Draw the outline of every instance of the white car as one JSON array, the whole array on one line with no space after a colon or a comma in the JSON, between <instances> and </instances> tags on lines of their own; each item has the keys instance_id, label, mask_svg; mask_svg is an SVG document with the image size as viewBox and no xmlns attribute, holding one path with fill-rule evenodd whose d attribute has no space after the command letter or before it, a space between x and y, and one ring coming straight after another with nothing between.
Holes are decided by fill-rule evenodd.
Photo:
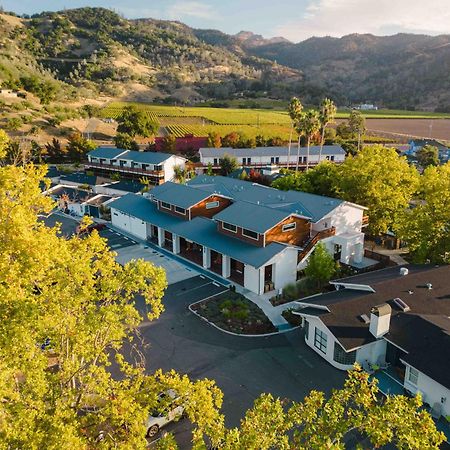
<instances>
[{"instance_id":1,"label":"white car","mask_svg":"<svg viewBox=\"0 0 450 450\"><path fill-rule=\"evenodd\" d=\"M177 395L173 390L169 390L165 393L163 393L158 396L158 400L161 404L161 410L154 411L149 416L146 424L147 432L146 436L150 438L154 437L158 433L160 429L168 424L181 418L184 412L184 405L177 405Z\"/></svg>"}]
</instances>

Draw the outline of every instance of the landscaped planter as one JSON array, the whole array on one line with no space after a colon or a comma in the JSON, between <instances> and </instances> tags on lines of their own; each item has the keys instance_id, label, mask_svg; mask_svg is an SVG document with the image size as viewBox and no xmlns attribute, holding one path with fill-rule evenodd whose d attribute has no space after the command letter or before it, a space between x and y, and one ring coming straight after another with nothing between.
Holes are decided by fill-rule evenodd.
<instances>
[{"instance_id":1,"label":"landscaped planter","mask_svg":"<svg viewBox=\"0 0 450 450\"><path fill-rule=\"evenodd\" d=\"M277 330L259 307L245 297L235 292L227 291L201 302L191 305L191 309L196 313L222 330L238 334L249 335L267 334L277 332Z\"/></svg>"}]
</instances>

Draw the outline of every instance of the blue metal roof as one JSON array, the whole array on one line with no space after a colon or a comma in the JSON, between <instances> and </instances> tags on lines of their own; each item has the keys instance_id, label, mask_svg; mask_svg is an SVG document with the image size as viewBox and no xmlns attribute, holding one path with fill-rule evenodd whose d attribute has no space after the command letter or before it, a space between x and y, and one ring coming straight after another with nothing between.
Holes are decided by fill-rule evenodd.
<instances>
[{"instance_id":1,"label":"blue metal roof","mask_svg":"<svg viewBox=\"0 0 450 450\"><path fill-rule=\"evenodd\" d=\"M145 185L139 182L132 180L120 180L120 181L112 183L107 186L108 188L126 192L137 193L141 191L145 188Z\"/></svg>"},{"instance_id":2,"label":"blue metal roof","mask_svg":"<svg viewBox=\"0 0 450 450\"><path fill-rule=\"evenodd\" d=\"M221 176L215 176L201 175L187 182L188 185L207 192L221 194L230 197L236 201L241 201L255 204L265 206L271 209L297 214L310 218L313 222L317 222L344 202L339 199L321 196L298 191L282 191L250 182Z\"/></svg>"},{"instance_id":3,"label":"blue metal roof","mask_svg":"<svg viewBox=\"0 0 450 450\"><path fill-rule=\"evenodd\" d=\"M110 207L157 226L173 233L223 254L230 256L232 258L257 268L261 267L278 254L286 249L285 245L277 243L272 243L264 247L258 247L225 235L217 231L217 224L212 220L201 217L197 217L190 221L184 220L162 212L158 211L156 204L150 200L141 196L132 194L128 194L108 204Z\"/></svg>"},{"instance_id":4,"label":"blue metal roof","mask_svg":"<svg viewBox=\"0 0 450 450\"><path fill-rule=\"evenodd\" d=\"M206 198L211 194L188 186L175 183L169 181L161 185L154 187L151 191L152 197L160 201L166 202L185 209L192 207Z\"/></svg>"},{"instance_id":5,"label":"blue metal roof","mask_svg":"<svg viewBox=\"0 0 450 450\"><path fill-rule=\"evenodd\" d=\"M172 154L156 152L142 151L134 151L123 149L114 148L106 147L99 147L94 150L88 153L88 157L89 156L97 158L114 159L128 160L140 163L149 164L160 164L170 158Z\"/></svg>"},{"instance_id":6,"label":"blue metal roof","mask_svg":"<svg viewBox=\"0 0 450 450\"><path fill-rule=\"evenodd\" d=\"M127 152L128 150L109 147L98 147L92 151L88 153L88 157L89 156L97 158L114 159L121 154Z\"/></svg>"},{"instance_id":7,"label":"blue metal roof","mask_svg":"<svg viewBox=\"0 0 450 450\"><path fill-rule=\"evenodd\" d=\"M92 175L88 175L83 172L76 172L69 174L60 176L60 181L63 185L65 180L66 181L80 184L84 184L92 186L95 186L97 183L97 176Z\"/></svg>"},{"instance_id":8,"label":"blue metal roof","mask_svg":"<svg viewBox=\"0 0 450 450\"><path fill-rule=\"evenodd\" d=\"M226 222L260 233L266 232L289 216L291 214L286 211L274 209L259 205L251 204L247 202L237 201L214 216L214 219Z\"/></svg>"}]
</instances>

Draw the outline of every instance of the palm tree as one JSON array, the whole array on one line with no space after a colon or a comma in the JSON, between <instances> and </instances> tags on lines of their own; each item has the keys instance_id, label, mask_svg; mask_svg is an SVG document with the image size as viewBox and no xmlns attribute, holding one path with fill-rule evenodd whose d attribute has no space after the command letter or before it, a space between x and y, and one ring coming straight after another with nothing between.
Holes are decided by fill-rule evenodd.
<instances>
[{"instance_id":1,"label":"palm tree","mask_svg":"<svg viewBox=\"0 0 450 450\"><path fill-rule=\"evenodd\" d=\"M290 164L290 158L291 150L292 136L294 128L296 124L299 120L303 110L303 106L298 98L293 97L290 102L288 109L288 113L291 119L291 127L289 143L288 150L288 154L287 167L289 170ZM298 143L298 148L300 145L300 137ZM298 166L298 161L297 165Z\"/></svg>"},{"instance_id":2,"label":"palm tree","mask_svg":"<svg viewBox=\"0 0 450 450\"><path fill-rule=\"evenodd\" d=\"M320 108L320 123L322 131L321 132L321 139L318 162L320 163L321 161L322 152L324 143L324 139L325 129L327 125L334 122L335 115L337 110L336 106L332 100L325 98L322 102Z\"/></svg>"},{"instance_id":3,"label":"palm tree","mask_svg":"<svg viewBox=\"0 0 450 450\"><path fill-rule=\"evenodd\" d=\"M298 125L298 131L306 137L307 141L307 150L306 171L308 171L309 167L310 146L311 140L314 135L319 132L321 124L320 117L320 113L316 110L310 110L305 113L303 113Z\"/></svg>"}]
</instances>

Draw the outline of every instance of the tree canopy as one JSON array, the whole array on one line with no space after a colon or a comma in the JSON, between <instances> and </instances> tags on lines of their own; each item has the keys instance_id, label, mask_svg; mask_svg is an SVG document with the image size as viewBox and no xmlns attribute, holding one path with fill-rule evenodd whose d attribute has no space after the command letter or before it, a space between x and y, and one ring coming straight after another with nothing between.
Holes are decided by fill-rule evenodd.
<instances>
[{"instance_id":1,"label":"tree canopy","mask_svg":"<svg viewBox=\"0 0 450 450\"><path fill-rule=\"evenodd\" d=\"M439 152L437 147L430 145L425 145L416 152L416 156L418 164L422 167L425 168L431 165L436 167L439 163Z\"/></svg>"},{"instance_id":2,"label":"tree canopy","mask_svg":"<svg viewBox=\"0 0 450 450\"><path fill-rule=\"evenodd\" d=\"M400 238L407 241L409 249L414 261L420 263L430 262L434 263L450 263L450 162L442 166L431 166L426 169L420 179L419 192L411 207L405 209L395 228Z\"/></svg>"},{"instance_id":3,"label":"tree canopy","mask_svg":"<svg viewBox=\"0 0 450 450\"><path fill-rule=\"evenodd\" d=\"M308 258L308 263L305 269L305 274L309 279L315 283L318 288L320 288L326 283L331 280L336 273L338 268L337 263L330 254L323 243L318 243L315 248L313 254Z\"/></svg>"},{"instance_id":4,"label":"tree canopy","mask_svg":"<svg viewBox=\"0 0 450 450\"><path fill-rule=\"evenodd\" d=\"M235 157L225 154L220 160L220 166L221 174L225 176L229 175L232 172L237 169L238 165L237 160Z\"/></svg>"},{"instance_id":5,"label":"tree canopy","mask_svg":"<svg viewBox=\"0 0 450 450\"><path fill-rule=\"evenodd\" d=\"M137 136L148 137L155 135L158 131L159 127L158 123L152 120L146 111L140 110L133 106L127 106L123 111L120 117L117 119L118 125L117 129L118 133L124 133L133 137Z\"/></svg>"}]
</instances>

